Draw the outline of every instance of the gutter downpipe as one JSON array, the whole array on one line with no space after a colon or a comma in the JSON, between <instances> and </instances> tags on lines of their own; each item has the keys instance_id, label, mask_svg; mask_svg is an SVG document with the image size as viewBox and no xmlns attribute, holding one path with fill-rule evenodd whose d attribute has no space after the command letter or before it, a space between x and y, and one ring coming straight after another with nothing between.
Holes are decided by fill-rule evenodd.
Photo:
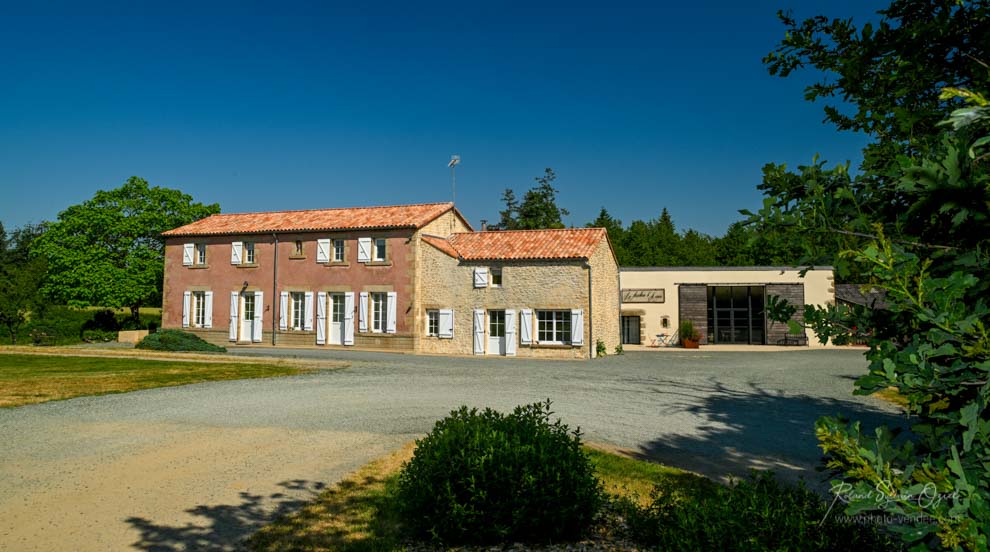
<instances>
[{"instance_id":1,"label":"gutter downpipe","mask_svg":"<svg viewBox=\"0 0 990 552\"><path fill-rule=\"evenodd\" d=\"M588 301L588 318L587 323L589 331L589 341L588 345L589 349L589 359L593 359L595 350L593 347L594 346L593 333L593 326L592 322L593 318L593 307L592 280L593 282L592 273L592 265L589 258L588 265L589 275L588 288L589 294Z\"/></svg>"},{"instance_id":2,"label":"gutter downpipe","mask_svg":"<svg viewBox=\"0 0 990 552\"><path fill-rule=\"evenodd\" d=\"M276 305L281 305L278 301L277 288L278 253L278 248L279 242L277 233L273 232L274 246L274 251L273 256L274 260L273 265L273 276L272 305L272 347L276 346L276 340L277 336L276 329L277 329L276 322L275 310Z\"/></svg>"}]
</instances>

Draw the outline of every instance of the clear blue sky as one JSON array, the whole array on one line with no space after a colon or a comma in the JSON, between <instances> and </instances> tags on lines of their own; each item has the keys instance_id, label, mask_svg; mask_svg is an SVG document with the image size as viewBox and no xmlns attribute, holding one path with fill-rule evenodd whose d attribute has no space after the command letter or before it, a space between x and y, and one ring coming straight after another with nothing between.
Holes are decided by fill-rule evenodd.
<instances>
[{"instance_id":1,"label":"clear blue sky","mask_svg":"<svg viewBox=\"0 0 990 552\"><path fill-rule=\"evenodd\" d=\"M784 34L775 10L789 7L800 17L822 13L864 21L885 2L843 0L698 0L691 2L558 2L361 3L367 8L278 3L279 14L250 3L177 2L150 9L126 0L98 8L44 3L44 13L30 13L30 4L0 7L0 220L9 228L55 218L58 212L136 174L156 185L177 188L231 212L444 201L450 200L449 155L463 156L457 175L457 204L472 222L497 219L502 189L512 186L520 196L547 166L557 170L560 204L572 211L565 223L583 226L604 206L622 221L654 218L666 205L678 226L720 235L741 209L759 205L760 168L767 162L807 163L816 152L831 161L858 160L864 138L823 125L821 107L803 101L802 89L812 75L782 79L768 76L760 60Z\"/></svg>"}]
</instances>

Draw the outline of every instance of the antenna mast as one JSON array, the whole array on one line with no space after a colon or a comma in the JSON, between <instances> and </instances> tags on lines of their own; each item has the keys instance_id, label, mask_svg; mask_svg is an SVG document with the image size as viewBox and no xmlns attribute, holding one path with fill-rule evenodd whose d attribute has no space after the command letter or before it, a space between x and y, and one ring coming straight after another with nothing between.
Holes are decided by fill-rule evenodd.
<instances>
[{"instance_id":1,"label":"antenna mast","mask_svg":"<svg viewBox=\"0 0 990 552\"><path fill-rule=\"evenodd\" d=\"M460 162L460 156L455 154L451 155L451 159L448 165L451 170L452 190L452 202L456 204L456 181L455 168Z\"/></svg>"}]
</instances>

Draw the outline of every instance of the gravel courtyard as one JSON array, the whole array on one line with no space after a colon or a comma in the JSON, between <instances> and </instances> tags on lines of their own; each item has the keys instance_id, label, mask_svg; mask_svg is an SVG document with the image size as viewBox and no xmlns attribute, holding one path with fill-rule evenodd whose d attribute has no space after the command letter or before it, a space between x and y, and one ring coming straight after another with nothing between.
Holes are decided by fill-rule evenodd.
<instances>
[{"instance_id":1,"label":"gravel courtyard","mask_svg":"<svg viewBox=\"0 0 990 552\"><path fill-rule=\"evenodd\" d=\"M461 404L501 408L552 398L555 412L573 427L580 426L587 439L715 477L745 474L749 468L770 468L788 478L820 479L813 423L821 415L841 413L865 421L865 425L905 423L894 407L873 398L852 396L853 380L866 371L861 350L801 350L776 352L639 352L593 361L571 362L492 358L451 358L368 353L250 349L233 353L292 355L350 361L349 369L286 378L219 382L71 400L0 410L0 549L19 550L78 549L225 550L279 512L288 511L362 464L429 430L435 420Z\"/></svg>"}]
</instances>

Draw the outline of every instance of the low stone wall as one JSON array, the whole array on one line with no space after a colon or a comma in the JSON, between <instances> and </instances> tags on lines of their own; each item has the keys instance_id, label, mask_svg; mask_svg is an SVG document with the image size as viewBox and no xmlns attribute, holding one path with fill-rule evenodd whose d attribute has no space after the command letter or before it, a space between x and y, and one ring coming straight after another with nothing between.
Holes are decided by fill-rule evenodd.
<instances>
[{"instance_id":1,"label":"low stone wall","mask_svg":"<svg viewBox=\"0 0 990 552\"><path fill-rule=\"evenodd\" d=\"M149 330L131 330L118 332L117 342L122 343L127 343L136 344L149 334Z\"/></svg>"}]
</instances>

